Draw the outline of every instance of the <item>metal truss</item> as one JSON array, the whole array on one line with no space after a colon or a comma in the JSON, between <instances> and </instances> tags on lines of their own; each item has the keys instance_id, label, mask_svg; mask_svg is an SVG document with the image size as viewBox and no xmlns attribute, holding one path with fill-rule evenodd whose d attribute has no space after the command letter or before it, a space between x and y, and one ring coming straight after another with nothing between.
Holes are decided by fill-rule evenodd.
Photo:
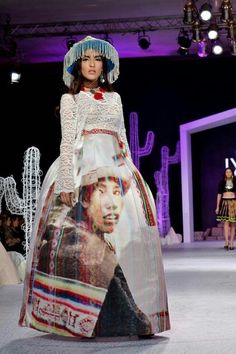
<instances>
[{"instance_id":1,"label":"metal truss","mask_svg":"<svg viewBox=\"0 0 236 354\"><path fill-rule=\"evenodd\" d=\"M96 20L47 23L21 24L10 24L10 34L15 38L49 37L54 37L72 35L105 34L113 34L118 33L120 34L156 31L173 30L177 30L182 27L189 28L192 26L183 24L183 16L171 15L169 16L161 16L129 18ZM213 13L214 18L219 27L223 28L228 26L226 24L222 24L220 20L221 12ZM206 27L208 24L202 24L202 27ZM232 14L235 15L236 11Z\"/></svg>"},{"instance_id":2,"label":"metal truss","mask_svg":"<svg viewBox=\"0 0 236 354\"><path fill-rule=\"evenodd\" d=\"M177 16L173 15L171 16L147 17L112 19L101 20L79 21L51 23L25 24L11 24L10 27L11 35L16 38L48 37L54 37L70 35L106 34L120 33L120 34L145 32L150 31L159 31L175 29L179 29L183 24L183 16Z\"/></svg>"}]
</instances>

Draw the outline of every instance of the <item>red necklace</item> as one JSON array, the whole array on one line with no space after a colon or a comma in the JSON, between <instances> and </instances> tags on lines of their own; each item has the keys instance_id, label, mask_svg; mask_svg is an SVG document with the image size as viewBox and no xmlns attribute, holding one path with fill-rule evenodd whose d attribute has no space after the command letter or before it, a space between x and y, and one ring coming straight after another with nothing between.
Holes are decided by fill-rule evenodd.
<instances>
[{"instance_id":1,"label":"red necklace","mask_svg":"<svg viewBox=\"0 0 236 354\"><path fill-rule=\"evenodd\" d=\"M98 100L102 100L104 98L103 93L105 93L107 90L106 89L101 87L96 87L98 88L89 88L88 87L89 91L86 91L92 93L94 97L94 99ZM85 89L85 87L83 86L81 86L80 90L86 92Z\"/></svg>"}]
</instances>

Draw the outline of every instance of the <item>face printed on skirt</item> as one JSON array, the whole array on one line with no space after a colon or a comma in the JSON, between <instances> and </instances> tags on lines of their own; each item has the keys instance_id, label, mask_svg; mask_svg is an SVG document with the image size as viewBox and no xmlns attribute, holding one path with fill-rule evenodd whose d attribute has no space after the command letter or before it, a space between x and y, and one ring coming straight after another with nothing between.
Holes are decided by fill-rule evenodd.
<instances>
[{"instance_id":1,"label":"face printed on skirt","mask_svg":"<svg viewBox=\"0 0 236 354\"><path fill-rule=\"evenodd\" d=\"M103 178L98 181L90 192L86 191L82 204L86 211L87 215L87 219L92 225L93 230L102 231L100 232L109 233L113 232L115 226L118 222L122 211L123 205L123 191L122 186L116 178Z\"/></svg>"}]
</instances>

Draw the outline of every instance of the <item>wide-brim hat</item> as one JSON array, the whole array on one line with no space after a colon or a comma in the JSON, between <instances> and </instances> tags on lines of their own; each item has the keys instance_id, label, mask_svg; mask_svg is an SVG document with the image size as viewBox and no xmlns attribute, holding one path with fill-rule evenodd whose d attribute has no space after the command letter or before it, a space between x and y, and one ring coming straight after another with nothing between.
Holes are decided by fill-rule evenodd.
<instances>
[{"instance_id":1,"label":"wide-brim hat","mask_svg":"<svg viewBox=\"0 0 236 354\"><path fill-rule=\"evenodd\" d=\"M63 79L66 85L69 87L73 79L73 71L75 66L78 59L84 56L86 50L91 49L95 50L105 57L107 61L107 76L108 82L112 84L115 80L116 81L119 75L119 58L118 53L114 47L108 42L104 40L95 38L90 36L87 36L82 40L74 44L67 53L64 58Z\"/></svg>"},{"instance_id":2,"label":"wide-brim hat","mask_svg":"<svg viewBox=\"0 0 236 354\"><path fill-rule=\"evenodd\" d=\"M126 166L116 167L111 166L107 166L103 167L100 167L95 170L94 170L87 174L82 176L81 183L81 187L88 186L96 183L102 180L109 181L114 181L119 184L122 189L124 195L125 194L126 194L130 187L131 180L132 176L129 172L125 167Z\"/></svg>"}]
</instances>

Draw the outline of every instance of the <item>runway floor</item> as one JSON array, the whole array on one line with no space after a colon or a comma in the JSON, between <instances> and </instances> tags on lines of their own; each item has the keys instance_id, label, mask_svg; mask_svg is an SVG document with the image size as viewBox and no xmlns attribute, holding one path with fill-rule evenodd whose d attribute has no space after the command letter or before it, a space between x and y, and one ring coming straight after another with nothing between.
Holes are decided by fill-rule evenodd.
<instances>
[{"instance_id":1,"label":"runway floor","mask_svg":"<svg viewBox=\"0 0 236 354\"><path fill-rule=\"evenodd\" d=\"M224 251L223 246L223 241L204 241L191 244L182 244L163 247L163 257L166 276L171 323L172 329L148 340L139 340L135 337L116 338L74 339L41 333L32 329L18 327L18 319L22 293L22 284L14 286L0 286L0 354L36 354L40 353L47 354L69 354L73 353L80 354L129 354L133 353L142 354L155 354L159 353L178 354L221 354L236 353L236 251Z\"/></svg>"}]
</instances>

